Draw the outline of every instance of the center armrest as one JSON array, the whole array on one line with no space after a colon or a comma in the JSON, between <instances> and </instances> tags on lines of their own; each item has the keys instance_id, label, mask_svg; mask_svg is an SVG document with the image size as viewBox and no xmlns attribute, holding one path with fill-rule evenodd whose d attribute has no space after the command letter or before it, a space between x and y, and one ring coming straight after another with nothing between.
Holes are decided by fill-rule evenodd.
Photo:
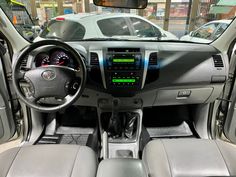
<instances>
[{"instance_id":1,"label":"center armrest","mask_svg":"<svg viewBox=\"0 0 236 177\"><path fill-rule=\"evenodd\" d=\"M97 177L123 177L127 176L132 177L148 177L147 171L146 170L141 160L135 159L107 159L105 160L104 160L100 163L98 168Z\"/></svg>"}]
</instances>

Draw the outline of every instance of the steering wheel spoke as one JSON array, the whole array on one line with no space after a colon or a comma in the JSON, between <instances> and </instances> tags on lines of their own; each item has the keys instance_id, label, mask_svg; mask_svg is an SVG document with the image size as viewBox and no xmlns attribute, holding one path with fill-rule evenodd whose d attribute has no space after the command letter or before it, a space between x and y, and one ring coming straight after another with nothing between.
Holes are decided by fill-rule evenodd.
<instances>
[{"instance_id":1,"label":"steering wheel spoke","mask_svg":"<svg viewBox=\"0 0 236 177\"><path fill-rule=\"evenodd\" d=\"M73 98L74 97L70 95L66 95L68 96L64 97L63 102L70 102Z\"/></svg>"},{"instance_id":2,"label":"steering wheel spoke","mask_svg":"<svg viewBox=\"0 0 236 177\"><path fill-rule=\"evenodd\" d=\"M24 79L25 75L26 72L28 72L23 70L20 70L16 71L15 75L15 79L20 80Z\"/></svg>"},{"instance_id":3,"label":"steering wheel spoke","mask_svg":"<svg viewBox=\"0 0 236 177\"><path fill-rule=\"evenodd\" d=\"M81 79L82 78L84 77L83 73L81 72L80 67L78 70L74 70L76 77Z\"/></svg>"},{"instance_id":4,"label":"steering wheel spoke","mask_svg":"<svg viewBox=\"0 0 236 177\"><path fill-rule=\"evenodd\" d=\"M32 95L30 96L28 96L27 99L32 103L38 103L36 102L40 99L38 98L37 98Z\"/></svg>"}]
</instances>

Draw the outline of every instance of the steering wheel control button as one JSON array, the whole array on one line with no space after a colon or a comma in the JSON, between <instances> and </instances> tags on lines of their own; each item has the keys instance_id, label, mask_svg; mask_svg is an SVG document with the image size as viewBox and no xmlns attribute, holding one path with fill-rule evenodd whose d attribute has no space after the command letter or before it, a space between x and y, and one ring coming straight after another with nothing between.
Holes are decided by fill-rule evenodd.
<instances>
[{"instance_id":1,"label":"steering wheel control button","mask_svg":"<svg viewBox=\"0 0 236 177\"><path fill-rule=\"evenodd\" d=\"M78 82L74 82L72 86L72 89L77 90L79 87L79 83Z\"/></svg>"},{"instance_id":2,"label":"steering wheel control button","mask_svg":"<svg viewBox=\"0 0 236 177\"><path fill-rule=\"evenodd\" d=\"M51 70L47 70L43 72L41 76L42 76L42 78L48 81L54 80L56 78L56 74L55 71Z\"/></svg>"}]
</instances>

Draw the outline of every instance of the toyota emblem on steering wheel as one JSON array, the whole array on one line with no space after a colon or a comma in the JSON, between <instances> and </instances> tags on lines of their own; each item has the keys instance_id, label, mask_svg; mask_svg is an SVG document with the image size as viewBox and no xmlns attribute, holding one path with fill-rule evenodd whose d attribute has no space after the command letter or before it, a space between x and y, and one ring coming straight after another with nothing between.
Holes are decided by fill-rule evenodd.
<instances>
[{"instance_id":1,"label":"toyota emblem on steering wheel","mask_svg":"<svg viewBox=\"0 0 236 177\"><path fill-rule=\"evenodd\" d=\"M52 70L47 70L42 73L42 77L46 80L50 81L56 78L56 73Z\"/></svg>"}]
</instances>

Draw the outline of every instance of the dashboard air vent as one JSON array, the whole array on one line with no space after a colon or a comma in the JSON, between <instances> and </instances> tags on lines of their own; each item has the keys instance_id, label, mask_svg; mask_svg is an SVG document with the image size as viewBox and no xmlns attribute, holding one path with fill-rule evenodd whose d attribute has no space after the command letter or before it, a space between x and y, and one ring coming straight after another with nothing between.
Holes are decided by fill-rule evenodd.
<instances>
[{"instance_id":1,"label":"dashboard air vent","mask_svg":"<svg viewBox=\"0 0 236 177\"><path fill-rule=\"evenodd\" d=\"M26 70L27 67L28 55L21 61L20 69L22 70Z\"/></svg>"},{"instance_id":2,"label":"dashboard air vent","mask_svg":"<svg viewBox=\"0 0 236 177\"><path fill-rule=\"evenodd\" d=\"M157 53L155 52L153 53L151 53L149 57L149 65L157 65L158 64L158 60Z\"/></svg>"},{"instance_id":3,"label":"dashboard air vent","mask_svg":"<svg viewBox=\"0 0 236 177\"><path fill-rule=\"evenodd\" d=\"M90 65L94 65L98 66L99 65L99 61L98 54L93 52L91 53L90 54Z\"/></svg>"},{"instance_id":4,"label":"dashboard air vent","mask_svg":"<svg viewBox=\"0 0 236 177\"><path fill-rule=\"evenodd\" d=\"M219 55L214 55L212 56L213 58L215 68L216 67L224 67L223 61L221 56Z\"/></svg>"}]
</instances>

